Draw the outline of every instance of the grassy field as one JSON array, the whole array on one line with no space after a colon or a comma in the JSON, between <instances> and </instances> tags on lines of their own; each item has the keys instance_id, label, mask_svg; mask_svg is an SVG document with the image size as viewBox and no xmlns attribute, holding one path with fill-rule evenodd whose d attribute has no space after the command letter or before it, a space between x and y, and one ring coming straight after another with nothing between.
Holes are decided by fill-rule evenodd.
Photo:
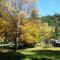
<instances>
[{"instance_id":1,"label":"grassy field","mask_svg":"<svg viewBox=\"0 0 60 60\"><path fill-rule=\"evenodd\" d=\"M42 48L36 47L38 48L33 48L21 49L17 50L17 51L5 49L0 49L0 59L3 60L60 60L60 48Z\"/></svg>"}]
</instances>

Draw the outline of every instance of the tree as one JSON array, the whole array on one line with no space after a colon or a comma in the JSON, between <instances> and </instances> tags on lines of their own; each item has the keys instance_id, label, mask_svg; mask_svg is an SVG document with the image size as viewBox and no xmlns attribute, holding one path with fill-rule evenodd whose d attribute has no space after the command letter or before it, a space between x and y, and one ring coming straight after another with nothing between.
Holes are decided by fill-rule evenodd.
<instances>
[{"instance_id":1,"label":"tree","mask_svg":"<svg viewBox=\"0 0 60 60\"><path fill-rule=\"evenodd\" d=\"M38 23L34 21L24 20L22 21L22 25L20 25L19 29L20 33L19 38L20 38L20 42L26 44L31 45L29 44L34 45L35 42L35 44L40 41L39 40L40 36L39 38L40 33L38 32L40 32Z\"/></svg>"},{"instance_id":2,"label":"tree","mask_svg":"<svg viewBox=\"0 0 60 60\"><path fill-rule=\"evenodd\" d=\"M53 16L50 15L42 17L41 19L42 21L47 23L51 26L55 28L55 33L53 38L56 39L54 38L59 39L58 37L60 36L60 28L59 30L60 26L60 14L55 13Z\"/></svg>"},{"instance_id":3,"label":"tree","mask_svg":"<svg viewBox=\"0 0 60 60\"><path fill-rule=\"evenodd\" d=\"M22 21L23 19L27 19L29 16L30 18L30 16L32 12L36 7L35 8L36 4L35 6L37 0L1 0L1 4L0 2L1 7L0 8L2 9L0 9L2 16L2 18L10 22L11 24L12 22L12 26L10 31L12 32L13 38L16 48L18 48L17 44L18 46L17 42L17 38L20 38L19 37L19 33L22 33L20 32L19 31L19 27L23 24ZM30 22L30 23L34 25L34 23ZM27 33L26 36L28 35ZM31 36L30 34L29 36ZM35 15L35 12L34 13ZM29 24L28 23L28 25L29 25ZM26 27L27 27L27 26L26 25ZM32 26L31 27L32 29ZM13 28L12 29L12 27L13 27ZM9 28L8 27L8 29L9 29ZM34 32L34 31L33 30L33 32ZM37 31L36 32L37 34ZM6 33L5 34L6 36ZM34 35L34 34L33 33L33 35ZM34 37L34 39L35 39L35 38ZM19 40L20 39L18 39L18 40Z\"/></svg>"},{"instance_id":4,"label":"tree","mask_svg":"<svg viewBox=\"0 0 60 60\"><path fill-rule=\"evenodd\" d=\"M8 35L11 30L11 27L10 22L1 18L0 19L0 38L2 38L3 39L4 37L6 42L7 40L9 35Z\"/></svg>"}]
</instances>

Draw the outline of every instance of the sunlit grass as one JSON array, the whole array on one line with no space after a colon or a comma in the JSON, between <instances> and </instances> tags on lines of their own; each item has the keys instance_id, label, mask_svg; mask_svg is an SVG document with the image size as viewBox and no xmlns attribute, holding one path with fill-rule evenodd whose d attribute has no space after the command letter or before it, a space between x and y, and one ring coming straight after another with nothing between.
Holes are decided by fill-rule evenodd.
<instances>
[{"instance_id":1,"label":"sunlit grass","mask_svg":"<svg viewBox=\"0 0 60 60\"><path fill-rule=\"evenodd\" d=\"M36 47L38 48L32 48L20 50L17 50L17 52L21 52L19 53L26 55L26 58L22 59L25 60L36 60L34 59L39 60L41 59L42 60L46 58L48 60L59 60L60 58L60 48L42 48Z\"/></svg>"},{"instance_id":2,"label":"sunlit grass","mask_svg":"<svg viewBox=\"0 0 60 60\"><path fill-rule=\"evenodd\" d=\"M2 60L6 59L4 60L60 60L60 48L41 48L37 47L35 48L30 48L24 49L20 49L16 51L12 50L7 50L9 49L6 50L7 49L2 49L0 52L0 57ZM5 51L4 53L3 50L5 50Z\"/></svg>"}]
</instances>

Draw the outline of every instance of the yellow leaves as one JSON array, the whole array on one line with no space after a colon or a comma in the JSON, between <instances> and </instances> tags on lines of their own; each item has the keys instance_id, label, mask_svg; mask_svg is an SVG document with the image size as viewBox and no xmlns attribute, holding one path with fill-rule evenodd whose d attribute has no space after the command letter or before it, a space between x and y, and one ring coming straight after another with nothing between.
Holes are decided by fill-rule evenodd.
<instances>
[{"instance_id":1,"label":"yellow leaves","mask_svg":"<svg viewBox=\"0 0 60 60\"><path fill-rule=\"evenodd\" d=\"M54 28L48 25L48 23L43 23L42 25L41 23L40 30L43 34L44 32L44 38L51 38L53 33L54 32L55 32Z\"/></svg>"},{"instance_id":2,"label":"yellow leaves","mask_svg":"<svg viewBox=\"0 0 60 60\"><path fill-rule=\"evenodd\" d=\"M10 22L7 20L3 20L5 19L0 18L0 35L3 35L5 33L3 32L10 31L11 27Z\"/></svg>"},{"instance_id":3,"label":"yellow leaves","mask_svg":"<svg viewBox=\"0 0 60 60\"><path fill-rule=\"evenodd\" d=\"M20 27L21 29L29 32L34 31L38 31L38 25L29 21L29 22L24 23L23 21L24 25L21 25Z\"/></svg>"},{"instance_id":4,"label":"yellow leaves","mask_svg":"<svg viewBox=\"0 0 60 60\"><path fill-rule=\"evenodd\" d=\"M22 40L23 41L30 43L32 42L33 36L29 33L25 33L27 34L24 34L20 36ZM25 40L26 40L27 41L25 41Z\"/></svg>"},{"instance_id":5,"label":"yellow leaves","mask_svg":"<svg viewBox=\"0 0 60 60\"><path fill-rule=\"evenodd\" d=\"M9 22L7 20L1 19L0 20L0 27L3 27L1 28L8 26L9 26Z\"/></svg>"},{"instance_id":6,"label":"yellow leaves","mask_svg":"<svg viewBox=\"0 0 60 60\"><path fill-rule=\"evenodd\" d=\"M39 40L37 36L34 36L30 33L24 33L26 34L22 34L20 37L21 40L19 41L24 42L31 43L38 42L38 40Z\"/></svg>"},{"instance_id":7,"label":"yellow leaves","mask_svg":"<svg viewBox=\"0 0 60 60\"><path fill-rule=\"evenodd\" d=\"M35 21L31 20L33 21L29 21L25 20L26 23L23 22L22 21L23 25L20 25L20 30L21 36L20 37L21 41L26 41L24 42L30 43L39 42L39 41L42 37L47 38L51 38L52 34L53 31L54 33L54 28L48 25L48 23L41 23L34 20ZM27 21L28 22L26 22L26 21ZM21 32L22 32L22 33L21 34Z\"/></svg>"},{"instance_id":8,"label":"yellow leaves","mask_svg":"<svg viewBox=\"0 0 60 60\"><path fill-rule=\"evenodd\" d=\"M45 38L50 38L50 33L45 33L45 37L44 35Z\"/></svg>"},{"instance_id":9,"label":"yellow leaves","mask_svg":"<svg viewBox=\"0 0 60 60\"><path fill-rule=\"evenodd\" d=\"M54 32L54 28L48 25L48 23L42 23L38 22L35 20L29 20L25 19L27 20L21 20L20 23L21 23L17 29L19 29L15 31L19 31L20 35L19 36L20 41L23 42L29 43L33 43L40 42L38 41L42 39L40 38L44 38L42 37L47 38L48 38L48 39L52 37L52 33ZM9 31L12 31L14 27L13 24L12 24L7 20L1 19L0 17L0 36L3 36L4 34L3 35L4 31L10 32L11 38L13 38L13 35L17 34L13 32L13 33ZM17 26L18 26L18 25L17 24Z\"/></svg>"},{"instance_id":10,"label":"yellow leaves","mask_svg":"<svg viewBox=\"0 0 60 60\"><path fill-rule=\"evenodd\" d=\"M4 39L0 37L0 43L4 42Z\"/></svg>"},{"instance_id":11,"label":"yellow leaves","mask_svg":"<svg viewBox=\"0 0 60 60\"><path fill-rule=\"evenodd\" d=\"M47 25L44 27L44 31L47 33L49 33L54 32L54 31L53 27Z\"/></svg>"},{"instance_id":12,"label":"yellow leaves","mask_svg":"<svg viewBox=\"0 0 60 60\"><path fill-rule=\"evenodd\" d=\"M39 38L39 31L38 27L39 27L37 23L30 21L29 21L23 25L20 25L20 32L22 32L20 38L21 41L26 41L24 42L31 43L38 42ZM26 22L26 21L25 20L25 22Z\"/></svg>"}]
</instances>

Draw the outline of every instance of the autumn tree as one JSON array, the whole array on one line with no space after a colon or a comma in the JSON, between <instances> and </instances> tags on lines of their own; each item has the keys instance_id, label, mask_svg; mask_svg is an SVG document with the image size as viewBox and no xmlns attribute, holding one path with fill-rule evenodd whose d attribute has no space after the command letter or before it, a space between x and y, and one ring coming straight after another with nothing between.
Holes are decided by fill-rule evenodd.
<instances>
[{"instance_id":1,"label":"autumn tree","mask_svg":"<svg viewBox=\"0 0 60 60\"><path fill-rule=\"evenodd\" d=\"M42 42L44 42L46 46L44 47L48 47L49 45L48 44L51 38L52 39L53 38L55 31L54 27L48 25L48 23L42 23L40 26L40 37L42 40Z\"/></svg>"},{"instance_id":2,"label":"autumn tree","mask_svg":"<svg viewBox=\"0 0 60 60\"><path fill-rule=\"evenodd\" d=\"M12 31L14 39L13 38L16 48L17 48L18 43L17 45L17 40L19 33L18 29L19 27L22 23L23 22L21 22L23 18L26 19L24 18L30 17L32 11L35 7L36 0L0 0L1 1L0 5L1 5L0 9L1 8L0 10L3 17L1 17L7 20L11 20L10 21L14 27L13 26Z\"/></svg>"},{"instance_id":3,"label":"autumn tree","mask_svg":"<svg viewBox=\"0 0 60 60\"><path fill-rule=\"evenodd\" d=\"M0 27L1 26L2 26L0 30L1 32L2 30L3 36L4 34L6 39L7 35L6 37L8 31L8 35L12 36L9 38L13 38L10 40L13 40L15 45L16 50L17 49L19 45L18 42L25 44L31 45L29 44L33 45L40 41L42 38L42 37L45 38L50 39L52 36L53 31L54 33L54 28L50 26L46 23L40 23L42 22L37 20L38 16L38 11L36 7L37 0L0 0L1 4L0 2L0 11L2 15L2 18L5 19L0 21L1 23Z\"/></svg>"},{"instance_id":4,"label":"autumn tree","mask_svg":"<svg viewBox=\"0 0 60 60\"><path fill-rule=\"evenodd\" d=\"M3 39L4 41L8 41L9 40L9 33L11 31L12 25L10 25L10 22L6 20L4 20L4 19L0 18L0 38ZM4 38L4 39L3 38Z\"/></svg>"},{"instance_id":5,"label":"autumn tree","mask_svg":"<svg viewBox=\"0 0 60 60\"><path fill-rule=\"evenodd\" d=\"M40 32L38 22L37 24L37 20L36 22L27 20L23 20L22 22L22 26L21 24L19 28L20 33L19 37L19 41L25 45L25 44L28 45L34 46L38 41L39 43L40 36L39 38L40 33L38 32Z\"/></svg>"}]
</instances>

